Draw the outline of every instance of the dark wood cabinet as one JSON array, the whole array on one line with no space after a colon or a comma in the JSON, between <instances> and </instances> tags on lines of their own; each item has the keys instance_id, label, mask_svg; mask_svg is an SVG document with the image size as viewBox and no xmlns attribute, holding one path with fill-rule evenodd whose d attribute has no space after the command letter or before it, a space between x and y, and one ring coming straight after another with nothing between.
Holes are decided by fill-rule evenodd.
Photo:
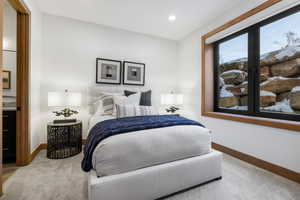
<instances>
[{"instance_id":1,"label":"dark wood cabinet","mask_svg":"<svg viewBox=\"0 0 300 200\"><path fill-rule=\"evenodd\" d=\"M8 163L17 161L16 160L16 111L3 111L3 156L3 163Z\"/></svg>"}]
</instances>

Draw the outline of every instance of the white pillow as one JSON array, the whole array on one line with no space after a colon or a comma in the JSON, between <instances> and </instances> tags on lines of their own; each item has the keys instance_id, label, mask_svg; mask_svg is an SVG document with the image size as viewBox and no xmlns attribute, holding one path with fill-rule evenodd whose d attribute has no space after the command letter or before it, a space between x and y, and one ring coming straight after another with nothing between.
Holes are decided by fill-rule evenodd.
<instances>
[{"instance_id":1,"label":"white pillow","mask_svg":"<svg viewBox=\"0 0 300 200\"><path fill-rule=\"evenodd\" d=\"M112 102L111 107L112 108L108 108L108 107L103 105L104 103L104 101L103 100L99 100L95 102L93 108L94 106L95 110L93 114L94 115L112 115L113 113L114 105ZM112 101L113 103L113 100Z\"/></svg>"},{"instance_id":2,"label":"white pillow","mask_svg":"<svg viewBox=\"0 0 300 200\"><path fill-rule=\"evenodd\" d=\"M152 106L147 106L129 105L120 105L116 104L116 117L119 118L125 117L138 116L154 115L158 115L158 111Z\"/></svg>"},{"instance_id":3,"label":"white pillow","mask_svg":"<svg viewBox=\"0 0 300 200\"><path fill-rule=\"evenodd\" d=\"M119 95L121 94L107 93L101 93L101 95L94 101L93 106L95 111L94 114L97 115L111 115L113 114L114 106L114 95Z\"/></svg>"},{"instance_id":4,"label":"white pillow","mask_svg":"<svg viewBox=\"0 0 300 200\"><path fill-rule=\"evenodd\" d=\"M129 105L133 106L137 105L136 106L140 104L141 93L139 91L138 93L128 96L129 97L122 95L114 95L113 100L114 98L114 102L113 115L116 116L116 105Z\"/></svg>"},{"instance_id":5,"label":"white pillow","mask_svg":"<svg viewBox=\"0 0 300 200\"><path fill-rule=\"evenodd\" d=\"M115 95L113 96L114 104L123 105L139 105L140 101L141 94L139 91L138 93L128 96L129 97L122 95Z\"/></svg>"}]
</instances>

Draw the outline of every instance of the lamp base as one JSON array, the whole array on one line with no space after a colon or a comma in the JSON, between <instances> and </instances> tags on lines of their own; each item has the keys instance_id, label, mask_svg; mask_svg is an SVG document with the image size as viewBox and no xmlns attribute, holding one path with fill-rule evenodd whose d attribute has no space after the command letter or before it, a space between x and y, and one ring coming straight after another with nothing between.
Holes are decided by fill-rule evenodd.
<instances>
[{"instance_id":1,"label":"lamp base","mask_svg":"<svg viewBox=\"0 0 300 200\"><path fill-rule=\"evenodd\" d=\"M174 106L170 106L172 107L166 109L167 112L170 113L168 112L174 113L179 110L179 108Z\"/></svg>"},{"instance_id":2,"label":"lamp base","mask_svg":"<svg viewBox=\"0 0 300 200\"><path fill-rule=\"evenodd\" d=\"M59 120L54 120L53 123L56 124L70 123L74 123L78 120L74 119L63 119Z\"/></svg>"}]
</instances>

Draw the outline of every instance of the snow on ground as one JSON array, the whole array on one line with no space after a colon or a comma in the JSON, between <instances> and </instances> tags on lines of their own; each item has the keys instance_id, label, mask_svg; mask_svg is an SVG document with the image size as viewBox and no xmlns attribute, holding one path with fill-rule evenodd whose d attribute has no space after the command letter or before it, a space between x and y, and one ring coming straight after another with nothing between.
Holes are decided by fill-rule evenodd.
<instances>
[{"instance_id":1,"label":"snow on ground","mask_svg":"<svg viewBox=\"0 0 300 200\"><path fill-rule=\"evenodd\" d=\"M273 53L276 54L275 57L278 60L284 59L286 57L291 57L295 55L296 53L300 52L300 46L298 45L292 45L294 46L290 46L277 51L270 52L263 54L260 56L260 60L263 60L267 58L267 57ZM222 64L229 64L227 65L234 63L240 62L244 62L248 61L248 58L243 58L239 59L233 60ZM277 54L275 53L278 52Z\"/></svg>"},{"instance_id":2,"label":"snow on ground","mask_svg":"<svg viewBox=\"0 0 300 200\"><path fill-rule=\"evenodd\" d=\"M285 99L283 101L279 102L278 102L274 105L273 106L265 107L261 108L261 110L273 111L280 112L290 113L294 113L294 110L290 107L289 100Z\"/></svg>"},{"instance_id":3,"label":"snow on ground","mask_svg":"<svg viewBox=\"0 0 300 200\"><path fill-rule=\"evenodd\" d=\"M266 57L270 55L270 53L266 53L260 56L260 60L262 60L266 58Z\"/></svg>"},{"instance_id":4,"label":"snow on ground","mask_svg":"<svg viewBox=\"0 0 300 200\"><path fill-rule=\"evenodd\" d=\"M281 50L276 56L275 54L276 59L280 60L286 57L290 57L294 56L297 52L300 52L300 47L298 46L290 46L286 48Z\"/></svg>"},{"instance_id":5,"label":"snow on ground","mask_svg":"<svg viewBox=\"0 0 300 200\"><path fill-rule=\"evenodd\" d=\"M226 90L226 86L224 86L220 91L220 96L221 98L228 97L233 97L234 96L230 91Z\"/></svg>"},{"instance_id":6,"label":"snow on ground","mask_svg":"<svg viewBox=\"0 0 300 200\"><path fill-rule=\"evenodd\" d=\"M219 63L222 65L229 65L233 63L245 62L249 60L248 59L247 57L239 59L229 61L224 63Z\"/></svg>"},{"instance_id":7,"label":"snow on ground","mask_svg":"<svg viewBox=\"0 0 300 200\"><path fill-rule=\"evenodd\" d=\"M248 84L248 81L245 81L239 85L243 86Z\"/></svg>"},{"instance_id":8,"label":"snow on ground","mask_svg":"<svg viewBox=\"0 0 300 200\"><path fill-rule=\"evenodd\" d=\"M234 85L229 84L225 84L224 87L225 89L230 87L234 87Z\"/></svg>"},{"instance_id":9,"label":"snow on ground","mask_svg":"<svg viewBox=\"0 0 300 200\"><path fill-rule=\"evenodd\" d=\"M235 70L232 70L226 71L221 74L221 76L231 73L246 73L246 72L239 70L233 69Z\"/></svg>"},{"instance_id":10,"label":"snow on ground","mask_svg":"<svg viewBox=\"0 0 300 200\"><path fill-rule=\"evenodd\" d=\"M223 87L225 84L224 79L221 77L219 77L219 87Z\"/></svg>"},{"instance_id":11,"label":"snow on ground","mask_svg":"<svg viewBox=\"0 0 300 200\"><path fill-rule=\"evenodd\" d=\"M231 107L228 109L239 110L246 110L244 111L248 110L248 106L233 106L235 107Z\"/></svg>"},{"instance_id":12,"label":"snow on ground","mask_svg":"<svg viewBox=\"0 0 300 200\"><path fill-rule=\"evenodd\" d=\"M291 92L292 93L300 92L300 86L296 86L298 87L294 87Z\"/></svg>"},{"instance_id":13,"label":"snow on ground","mask_svg":"<svg viewBox=\"0 0 300 200\"><path fill-rule=\"evenodd\" d=\"M277 97L275 96L277 95L272 92L261 90L260 92L260 96L272 96Z\"/></svg>"}]
</instances>

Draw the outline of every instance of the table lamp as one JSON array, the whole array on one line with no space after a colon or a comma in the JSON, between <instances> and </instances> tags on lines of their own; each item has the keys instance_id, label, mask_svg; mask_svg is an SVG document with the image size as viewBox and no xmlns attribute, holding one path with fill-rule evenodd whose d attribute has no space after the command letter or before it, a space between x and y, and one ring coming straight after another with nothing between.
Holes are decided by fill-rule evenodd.
<instances>
[{"instance_id":1,"label":"table lamp","mask_svg":"<svg viewBox=\"0 0 300 200\"><path fill-rule=\"evenodd\" d=\"M53 111L57 117L62 116L65 118L63 119L57 119L52 122L55 123L69 123L76 122L76 119L69 119L72 115L77 114L78 114L78 111L70 109L72 108L70 107L79 107L81 106L81 102L82 96L81 98L81 93L75 92L68 92L68 90L65 90L65 92L48 92L48 107L62 107L63 109L59 111Z\"/></svg>"},{"instance_id":2,"label":"table lamp","mask_svg":"<svg viewBox=\"0 0 300 200\"><path fill-rule=\"evenodd\" d=\"M183 95L181 94L175 94L173 92L166 94L162 94L161 97L161 103L162 105L166 105L171 106L165 110L168 112L169 114L169 112L174 113L179 110L179 107L176 106L184 104L183 103Z\"/></svg>"}]
</instances>

